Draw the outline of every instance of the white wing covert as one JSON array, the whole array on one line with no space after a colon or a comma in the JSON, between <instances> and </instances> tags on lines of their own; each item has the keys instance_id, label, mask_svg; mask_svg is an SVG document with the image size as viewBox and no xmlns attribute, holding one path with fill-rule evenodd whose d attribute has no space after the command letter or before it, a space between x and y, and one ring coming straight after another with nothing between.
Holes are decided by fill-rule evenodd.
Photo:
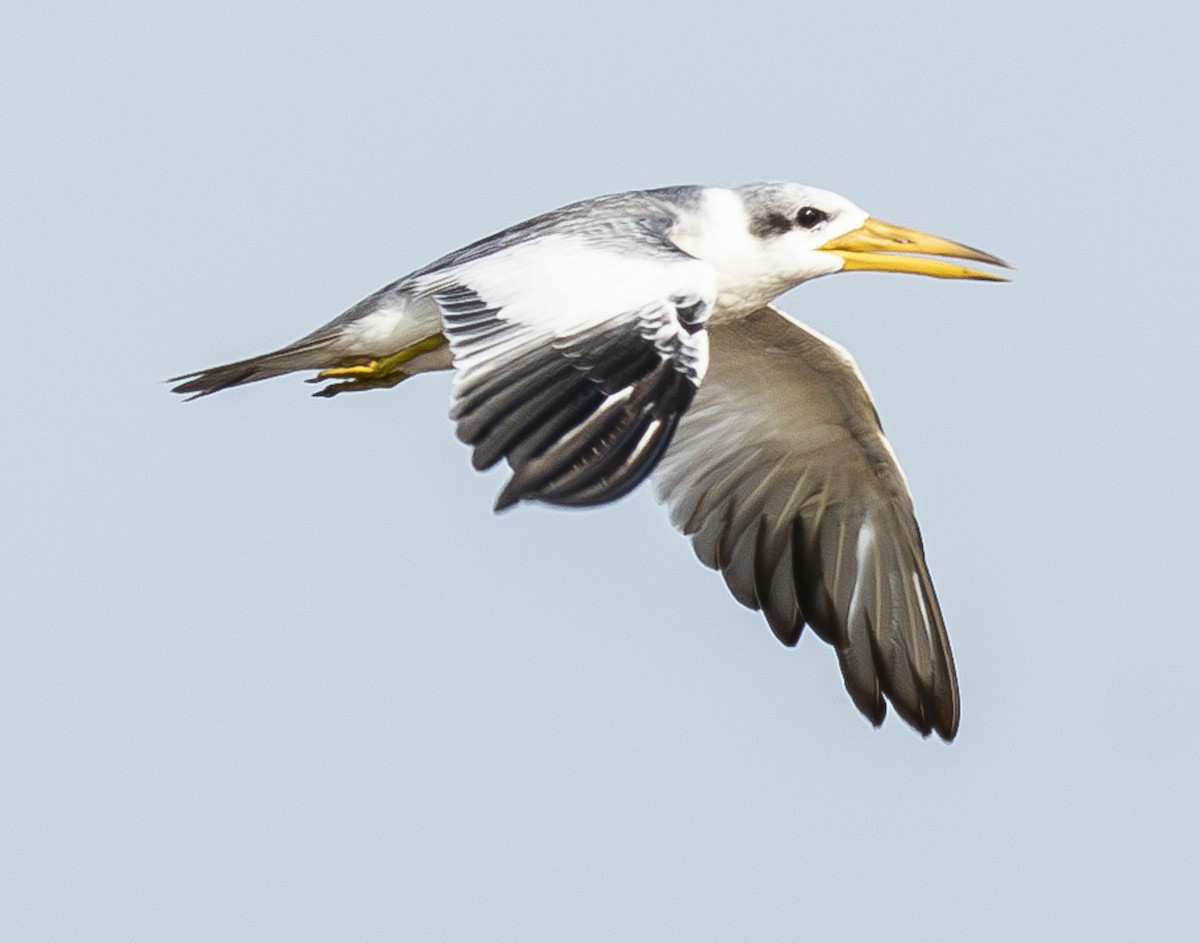
<instances>
[{"instance_id":1,"label":"white wing covert","mask_svg":"<svg viewBox=\"0 0 1200 943\"><path fill-rule=\"evenodd\" d=\"M591 506L617 499L643 481L663 455L706 370L709 344L703 328L716 291L709 266L672 248L642 259L567 237L551 237L503 251L439 275L431 293L439 305L456 366L451 412L460 439L473 447L473 465L483 470L506 458L514 473L497 500L497 510L527 498L557 505Z\"/></svg>"},{"instance_id":2,"label":"white wing covert","mask_svg":"<svg viewBox=\"0 0 1200 943\"><path fill-rule=\"evenodd\" d=\"M958 729L959 703L953 660L904 476L883 434L869 395L853 361L842 348L769 306L743 319L709 327L712 354L707 376L654 475L658 494L669 506L672 522L691 538L702 562L722 571L731 592L745 606L763 611L775 635L787 645L795 645L806 622L837 651L847 689L859 709L877 726L884 720L887 699L906 721L927 735L933 729L949 741Z\"/></svg>"}]
</instances>

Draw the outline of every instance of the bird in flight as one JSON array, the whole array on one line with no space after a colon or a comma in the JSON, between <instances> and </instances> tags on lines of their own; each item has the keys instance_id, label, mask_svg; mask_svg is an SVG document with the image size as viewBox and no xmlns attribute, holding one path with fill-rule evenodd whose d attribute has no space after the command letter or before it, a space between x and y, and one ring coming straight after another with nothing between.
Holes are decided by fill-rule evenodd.
<instances>
[{"instance_id":1,"label":"bird in flight","mask_svg":"<svg viewBox=\"0 0 1200 943\"><path fill-rule=\"evenodd\" d=\"M174 392L196 397L295 371L318 371L311 381L327 384L314 395L391 387L420 372L454 369L450 415L480 470L505 460L513 472L497 499L497 511L524 500L574 507L601 505L626 495L648 477L702 562L722 573L734 598L763 615L780 642L794 646L806 624L834 649L854 705L877 727L889 704L915 730L953 740L960 720L959 693L949 641L926 561L909 490L858 368L844 348L773 307L774 298L808 280L842 271L888 271L957 279L1007 280L947 259L1010 267L995 256L952 241L880 221L837 194L794 183L757 183L736 187L682 186L601 196L554 210L459 249L386 286L303 338L273 352L173 378Z\"/></svg>"}]
</instances>

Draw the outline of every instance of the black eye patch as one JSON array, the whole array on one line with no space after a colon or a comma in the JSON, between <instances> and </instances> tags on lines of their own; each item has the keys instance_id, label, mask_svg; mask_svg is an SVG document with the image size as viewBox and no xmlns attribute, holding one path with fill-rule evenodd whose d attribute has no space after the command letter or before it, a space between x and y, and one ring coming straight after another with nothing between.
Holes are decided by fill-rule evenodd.
<instances>
[{"instance_id":1,"label":"black eye patch","mask_svg":"<svg viewBox=\"0 0 1200 943\"><path fill-rule=\"evenodd\" d=\"M794 226L793 220L782 213L772 212L757 216L751 221L750 231L754 236L763 239L784 234L792 230Z\"/></svg>"}]
</instances>

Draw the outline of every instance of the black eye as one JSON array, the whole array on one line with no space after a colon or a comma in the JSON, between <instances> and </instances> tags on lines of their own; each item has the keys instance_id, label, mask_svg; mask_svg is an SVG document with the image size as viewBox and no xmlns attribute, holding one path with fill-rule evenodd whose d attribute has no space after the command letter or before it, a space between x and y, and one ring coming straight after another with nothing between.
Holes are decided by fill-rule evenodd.
<instances>
[{"instance_id":1,"label":"black eye","mask_svg":"<svg viewBox=\"0 0 1200 943\"><path fill-rule=\"evenodd\" d=\"M807 206L800 209L796 216L796 222L798 226L807 229L812 229L829 218L827 213L812 206Z\"/></svg>"}]
</instances>

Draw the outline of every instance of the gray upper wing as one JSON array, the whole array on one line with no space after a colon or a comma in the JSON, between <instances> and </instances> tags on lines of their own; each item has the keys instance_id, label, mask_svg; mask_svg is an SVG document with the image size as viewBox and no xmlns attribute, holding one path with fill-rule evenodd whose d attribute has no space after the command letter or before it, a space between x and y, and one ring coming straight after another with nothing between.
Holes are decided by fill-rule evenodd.
<instances>
[{"instance_id":1,"label":"gray upper wing","mask_svg":"<svg viewBox=\"0 0 1200 943\"><path fill-rule=\"evenodd\" d=\"M672 522L691 537L700 560L722 571L732 594L746 606L762 610L774 632L785 644L795 644L805 623L836 648L848 692L862 712L876 725L885 718L885 699L916 729L952 740L959 721L959 699L952 655L904 477L883 434L868 392L852 360L840 347L767 306L742 320L710 326L711 356L707 375L654 477L659 495L669 504Z\"/></svg>"},{"instance_id":2,"label":"gray upper wing","mask_svg":"<svg viewBox=\"0 0 1200 943\"><path fill-rule=\"evenodd\" d=\"M678 212L698 203L703 188L695 185L650 190L632 191L592 198L562 207L519 223L449 253L405 277L401 282L409 282L441 272L447 272L519 245L530 244L549 235L578 236L592 242L604 242L621 245L648 255L670 256L678 252L668 240L668 233L676 223Z\"/></svg>"}]
</instances>

